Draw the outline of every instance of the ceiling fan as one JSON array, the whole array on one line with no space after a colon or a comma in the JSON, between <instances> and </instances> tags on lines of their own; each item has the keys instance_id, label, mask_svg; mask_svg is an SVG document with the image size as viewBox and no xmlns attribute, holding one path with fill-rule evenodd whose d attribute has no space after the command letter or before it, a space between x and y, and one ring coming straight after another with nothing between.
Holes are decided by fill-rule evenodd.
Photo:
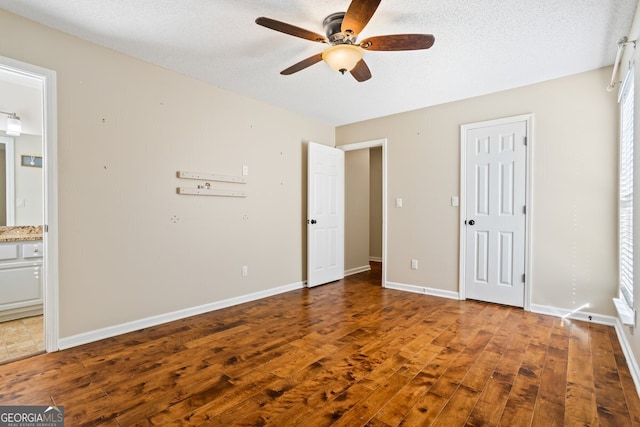
<instances>
[{"instance_id":1,"label":"ceiling fan","mask_svg":"<svg viewBox=\"0 0 640 427\"><path fill-rule=\"evenodd\" d=\"M371 73L363 58L363 50L380 51L395 51L428 49L434 44L435 38L430 34L402 34L377 36L366 38L360 42L356 41L357 37L367 24L380 4L381 0L352 0L346 12L333 13L324 19L323 25L326 36L287 23L264 17L260 17L255 20L257 24L276 31L320 43L330 44L330 47L283 70L280 74L289 75L302 70L323 60L333 69L343 74L348 71L357 81L362 82L371 78Z\"/></svg>"}]
</instances>

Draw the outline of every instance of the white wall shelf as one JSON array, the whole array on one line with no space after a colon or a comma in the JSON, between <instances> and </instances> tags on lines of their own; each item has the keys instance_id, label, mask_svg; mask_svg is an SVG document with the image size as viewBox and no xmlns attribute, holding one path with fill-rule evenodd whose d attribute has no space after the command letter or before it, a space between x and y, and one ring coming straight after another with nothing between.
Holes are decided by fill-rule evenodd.
<instances>
[{"instance_id":1,"label":"white wall shelf","mask_svg":"<svg viewBox=\"0 0 640 427\"><path fill-rule=\"evenodd\" d=\"M177 187L177 194L186 195L212 196L233 197L247 197L247 193L243 191L217 189L211 188L210 181L237 184L247 184L247 179L243 176L230 176L207 173L196 172L178 171L177 178L205 181L205 184L198 184L197 187Z\"/></svg>"},{"instance_id":2,"label":"white wall shelf","mask_svg":"<svg viewBox=\"0 0 640 427\"><path fill-rule=\"evenodd\" d=\"M177 178L201 180L208 181L224 182L243 184L247 183L247 178L242 176L229 176L221 175L206 173L195 172L177 171Z\"/></svg>"},{"instance_id":3,"label":"white wall shelf","mask_svg":"<svg viewBox=\"0 0 640 427\"><path fill-rule=\"evenodd\" d=\"M188 195L213 196L234 197L247 197L247 193L243 191L223 190L216 189L198 188L194 188L181 187L177 188L177 194Z\"/></svg>"}]
</instances>

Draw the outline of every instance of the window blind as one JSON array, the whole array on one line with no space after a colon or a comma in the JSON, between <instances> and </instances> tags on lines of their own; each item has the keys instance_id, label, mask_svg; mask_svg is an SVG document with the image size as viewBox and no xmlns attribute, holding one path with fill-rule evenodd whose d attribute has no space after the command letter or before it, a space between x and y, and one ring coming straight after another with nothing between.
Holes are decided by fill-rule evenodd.
<instances>
[{"instance_id":1,"label":"window blind","mask_svg":"<svg viewBox=\"0 0 640 427\"><path fill-rule=\"evenodd\" d=\"M633 266L634 262L633 241L633 201L634 195L633 180L634 126L634 86L633 69L629 69L622 88L620 99L620 156L619 179L619 269L620 291L631 308L633 305Z\"/></svg>"}]
</instances>

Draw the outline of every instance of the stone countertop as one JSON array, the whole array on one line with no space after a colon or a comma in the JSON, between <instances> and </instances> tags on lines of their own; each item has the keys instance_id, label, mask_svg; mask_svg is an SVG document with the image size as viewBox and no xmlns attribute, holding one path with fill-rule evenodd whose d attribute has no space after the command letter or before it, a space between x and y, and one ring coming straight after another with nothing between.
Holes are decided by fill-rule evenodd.
<instances>
[{"instance_id":1,"label":"stone countertop","mask_svg":"<svg viewBox=\"0 0 640 427\"><path fill-rule=\"evenodd\" d=\"M0 226L0 243L9 242L29 241L42 240L42 226Z\"/></svg>"}]
</instances>

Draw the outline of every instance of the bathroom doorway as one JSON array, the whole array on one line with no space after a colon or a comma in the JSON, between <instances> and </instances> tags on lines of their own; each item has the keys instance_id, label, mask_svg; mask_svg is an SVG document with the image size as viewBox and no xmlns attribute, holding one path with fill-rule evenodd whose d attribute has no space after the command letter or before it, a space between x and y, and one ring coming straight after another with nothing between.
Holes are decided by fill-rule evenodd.
<instances>
[{"instance_id":1,"label":"bathroom doorway","mask_svg":"<svg viewBox=\"0 0 640 427\"><path fill-rule=\"evenodd\" d=\"M2 212L0 216L0 364L46 351L57 350L58 331L57 296L56 167L56 131L55 72L0 56L0 149L4 147L0 172L0 195Z\"/></svg>"}]
</instances>

